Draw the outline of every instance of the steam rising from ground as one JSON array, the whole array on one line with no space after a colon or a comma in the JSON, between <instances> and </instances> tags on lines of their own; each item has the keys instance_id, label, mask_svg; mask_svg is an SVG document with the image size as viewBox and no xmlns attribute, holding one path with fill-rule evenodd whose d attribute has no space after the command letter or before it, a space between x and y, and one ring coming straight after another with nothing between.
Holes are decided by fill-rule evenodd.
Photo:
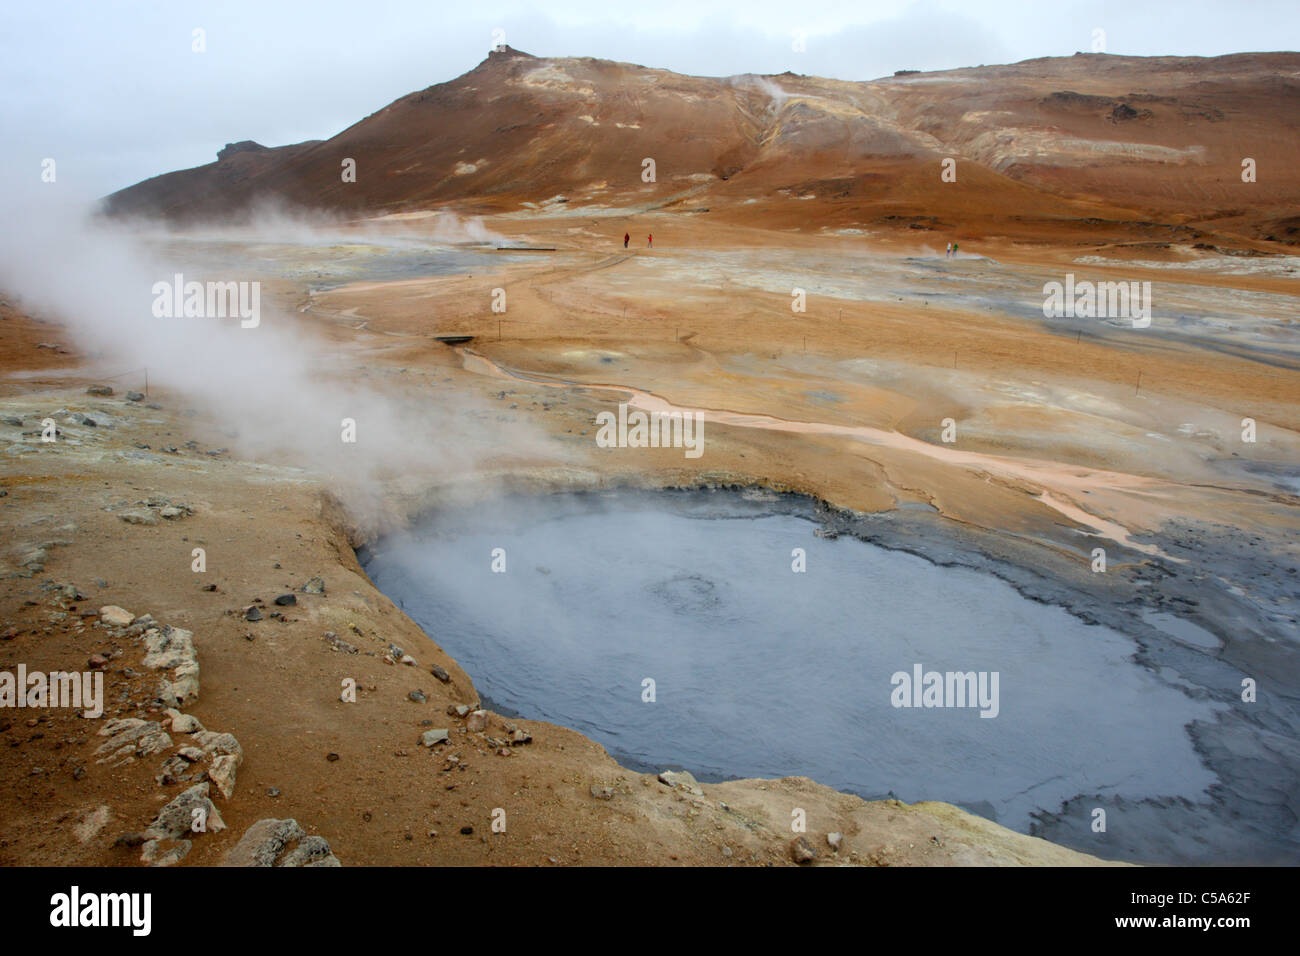
<instances>
[{"instance_id":1,"label":"steam rising from ground","mask_svg":"<svg viewBox=\"0 0 1300 956\"><path fill-rule=\"evenodd\" d=\"M786 100L790 99L791 95L774 82L766 77L747 74L729 79L734 86L753 88L766 95L771 100L770 109L774 112L779 112Z\"/></svg>"},{"instance_id":2,"label":"steam rising from ground","mask_svg":"<svg viewBox=\"0 0 1300 956\"><path fill-rule=\"evenodd\" d=\"M448 244L496 244L506 242L505 237L488 228L478 217L467 218L442 210L392 214L371 218L351 219L341 214L286 206L268 199L231 224L196 227L147 219L119 223L118 230L151 237L194 237L221 241L310 245L360 242L386 244L416 240Z\"/></svg>"},{"instance_id":3,"label":"steam rising from ground","mask_svg":"<svg viewBox=\"0 0 1300 956\"><path fill-rule=\"evenodd\" d=\"M103 375L148 367L150 384L181 391L201 414L219 423L231 447L258 460L297 465L325 475L363 530L396 478L427 486L440 475L462 474L507 449L512 457L556 456L537 429L497 421L497 407L473 403L460 393L454 403L418 367L399 377L381 363L369 363L365 349L322 341L308 321L278 302L265 283L261 289L259 326L241 329L239 318L155 318L153 286L183 272L186 281L253 281L257 272L207 276L178 258L177 245L145 241L160 234L158 228L124 227L92 217L84 207L53 209L43 202L37 210L10 211L7 220L25 227L8 229L0 243L0 287L32 314L67 323L65 346L96 358L90 374ZM342 223L266 214L245 226L201 235L253 242L364 242L371 229L345 230ZM447 219L438 226L438 236L471 235L474 229ZM342 420L356 421L356 443L342 441ZM370 366L365 386L353 382L363 366Z\"/></svg>"}]
</instances>

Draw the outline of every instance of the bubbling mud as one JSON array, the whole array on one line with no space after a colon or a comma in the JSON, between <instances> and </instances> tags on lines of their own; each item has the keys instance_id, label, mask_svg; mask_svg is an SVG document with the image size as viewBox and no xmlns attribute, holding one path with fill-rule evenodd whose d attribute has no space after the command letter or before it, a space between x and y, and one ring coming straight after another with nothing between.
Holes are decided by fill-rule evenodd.
<instances>
[{"instance_id":1,"label":"bubbling mud","mask_svg":"<svg viewBox=\"0 0 1300 956\"><path fill-rule=\"evenodd\" d=\"M1197 804L1218 781L1194 747L1192 725L1215 720L1222 707L1175 676L1137 663L1137 641L1112 628L1083 622L1062 608L1031 600L989 573L927 560L848 537L818 536L805 498L714 492L618 492L501 499L477 511L437 511L408 534L384 540L361 558L373 581L465 667L493 708L578 729L635 769L685 768L704 780L799 775L868 798L948 801L1025 833L1042 814L1090 813L1095 801ZM1161 846L1161 814L1141 815L1142 832L1076 837L1074 846L1099 855L1167 863L1175 854ZM968 686L997 701L967 699L961 691L963 674L976 678ZM924 692L932 673L941 681L935 694Z\"/></svg>"}]
</instances>

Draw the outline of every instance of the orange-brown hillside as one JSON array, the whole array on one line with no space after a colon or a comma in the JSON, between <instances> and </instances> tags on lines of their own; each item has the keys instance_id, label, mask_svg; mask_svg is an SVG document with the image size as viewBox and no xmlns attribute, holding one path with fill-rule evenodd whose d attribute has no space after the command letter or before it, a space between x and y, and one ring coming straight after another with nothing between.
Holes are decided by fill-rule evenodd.
<instances>
[{"instance_id":1,"label":"orange-brown hillside","mask_svg":"<svg viewBox=\"0 0 1300 956\"><path fill-rule=\"evenodd\" d=\"M775 228L900 226L952 236L1068 239L1079 233L1163 242L1300 243L1300 174L1293 161L1300 134L1300 53L1262 53L1203 58L1084 55L852 82L798 75L697 77L591 58L537 58L506 47L457 79L405 96L327 140L267 150L249 142L226 148L214 164L155 177L107 197L109 213L185 220L223 218L265 201L345 213L410 210L449 203L483 212L513 210L529 203L551 208L668 206ZM956 160L957 183L940 181L943 159ZM1258 181L1242 183L1242 161L1255 160ZM343 182L342 163L356 160L356 183ZM655 159L655 183L641 179L646 157Z\"/></svg>"}]
</instances>

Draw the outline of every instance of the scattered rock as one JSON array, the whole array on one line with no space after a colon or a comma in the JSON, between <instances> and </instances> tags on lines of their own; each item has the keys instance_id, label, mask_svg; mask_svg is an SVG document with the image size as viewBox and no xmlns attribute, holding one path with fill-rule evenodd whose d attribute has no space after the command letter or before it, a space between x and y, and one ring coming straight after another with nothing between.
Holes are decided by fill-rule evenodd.
<instances>
[{"instance_id":1,"label":"scattered rock","mask_svg":"<svg viewBox=\"0 0 1300 956\"><path fill-rule=\"evenodd\" d=\"M333 854L329 845L322 837L310 835L300 841L297 846L284 855L276 865L282 867L320 866L329 867L340 867L341 864Z\"/></svg>"},{"instance_id":2,"label":"scattered rock","mask_svg":"<svg viewBox=\"0 0 1300 956\"><path fill-rule=\"evenodd\" d=\"M331 644L333 650L351 654L355 654L359 653L358 648L351 644L339 638L332 632L326 632L324 636L325 640Z\"/></svg>"},{"instance_id":3,"label":"scattered rock","mask_svg":"<svg viewBox=\"0 0 1300 956\"><path fill-rule=\"evenodd\" d=\"M206 730L202 730L192 735L196 743L206 752L216 755L226 755L235 757L238 763L242 763L243 756L242 747L234 736L229 733L220 733Z\"/></svg>"},{"instance_id":4,"label":"scattered rock","mask_svg":"<svg viewBox=\"0 0 1300 956\"><path fill-rule=\"evenodd\" d=\"M488 722L488 715L486 711L480 710L476 710L469 714L466 721L466 729L470 732L480 732L486 730Z\"/></svg>"},{"instance_id":5,"label":"scattered rock","mask_svg":"<svg viewBox=\"0 0 1300 956\"><path fill-rule=\"evenodd\" d=\"M158 698L173 707L179 707L197 698L199 694L199 666L192 638L192 631L164 626L147 630L143 637L147 650L143 663L147 667L154 670L171 670L173 675L160 681Z\"/></svg>"},{"instance_id":6,"label":"scattered rock","mask_svg":"<svg viewBox=\"0 0 1300 956\"><path fill-rule=\"evenodd\" d=\"M108 397L114 394L113 388L105 385L92 385L86 389L86 394L99 397Z\"/></svg>"},{"instance_id":7,"label":"scattered rock","mask_svg":"<svg viewBox=\"0 0 1300 956\"><path fill-rule=\"evenodd\" d=\"M252 622L261 621L263 617L261 610L256 605L252 605L244 609L244 620Z\"/></svg>"},{"instance_id":8,"label":"scattered rock","mask_svg":"<svg viewBox=\"0 0 1300 956\"><path fill-rule=\"evenodd\" d=\"M440 681L447 684L450 680L450 676L446 670L436 664L431 667L431 674Z\"/></svg>"},{"instance_id":9,"label":"scattered rock","mask_svg":"<svg viewBox=\"0 0 1300 956\"><path fill-rule=\"evenodd\" d=\"M303 593L312 594L325 594L325 583L322 577L316 576L308 580L301 589Z\"/></svg>"},{"instance_id":10,"label":"scattered rock","mask_svg":"<svg viewBox=\"0 0 1300 956\"><path fill-rule=\"evenodd\" d=\"M421 703L425 702L427 699L426 695L421 690L414 690L408 693L408 698L414 702Z\"/></svg>"},{"instance_id":11,"label":"scattered rock","mask_svg":"<svg viewBox=\"0 0 1300 956\"><path fill-rule=\"evenodd\" d=\"M192 631L165 626L161 628L152 628L144 633L143 638L146 648L146 654L143 660L144 666L154 670L171 669L197 660Z\"/></svg>"},{"instance_id":12,"label":"scattered rock","mask_svg":"<svg viewBox=\"0 0 1300 956\"><path fill-rule=\"evenodd\" d=\"M95 837L111 819L111 813L109 807L104 804L86 813L74 827L74 832L79 842L85 844Z\"/></svg>"},{"instance_id":13,"label":"scattered rock","mask_svg":"<svg viewBox=\"0 0 1300 956\"><path fill-rule=\"evenodd\" d=\"M658 774L658 781L674 789L679 789L697 795L702 795L702 791L694 777L690 773L683 771L665 771Z\"/></svg>"},{"instance_id":14,"label":"scattered rock","mask_svg":"<svg viewBox=\"0 0 1300 956\"><path fill-rule=\"evenodd\" d=\"M816 859L816 853L805 837L799 836L790 843L790 855L793 861L797 864L806 864L811 862Z\"/></svg>"},{"instance_id":15,"label":"scattered rock","mask_svg":"<svg viewBox=\"0 0 1300 956\"><path fill-rule=\"evenodd\" d=\"M226 799L230 799L234 792L236 780L236 773L241 757L236 755L222 754L213 758L212 764L208 771L208 777Z\"/></svg>"},{"instance_id":16,"label":"scattered rock","mask_svg":"<svg viewBox=\"0 0 1300 956\"><path fill-rule=\"evenodd\" d=\"M156 867L164 867L172 865L178 862L186 856L192 847L192 841L182 839L172 842L170 848L162 850L163 841L157 840L151 840L143 845L141 857L142 861Z\"/></svg>"},{"instance_id":17,"label":"scattered rock","mask_svg":"<svg viewBox=\"0 0 1300 956\"><path fill-rule=\"evenodd\" d=\"M294 818L281 820L269 818L254 823L226 855L221 865L228 867L316 866L339 867L341 863L333 855L327 842L319 836L308 836ZM285 852L292 843L292 848Z\"/></svg>"},{"instance_id":18,"label":"scattered rock","mask_svg":"<svg viewBox=\"0 0 1300 956\"><path fill-rule=\"evenodd\" d=\"M158 524L158 518L152 512L135 510L136 511L129 511L119 514L119 518L126 523L135 525L154 526Z\"/></svg>"},{"instance_id":19,"label":"scattered rock","mask_svg":"<svg viewBox=\"0 0 1300 956\"><path fill-rule=\"evenodd\" d=\"M171 737L163 731L160 723L136 718L118 718L107 721L99 731L99 735L110 738L96 749L96 754L103 755L98 763L111 763L116 766L134 758L152 755L172 748L173 744Z\"/></svg>"},{"instance_id":20,"label":"scattered rock","mask_svg":"<svg viewBox=\"0 0 1300 956\"><path fill-rule=\"evenodd\" d=\"M827 834L826 838L828 844L834 851L838 852L842 842L842 834L838 832L832 832Z\"/></svg>"},{"instance_id":21,"label":"scattered rock","mask_svg":"<svg viewBox=\"0 0 1300 956\"><path fill-rule=\"evenodd\" d=\"M119 606L109 605L101 607L99 611L101 622L111 627L128 627L134 619L134 615Z\"/></svg>"},{"instance_id":22,"label":"scattered rock","mask_svg":"<svg viewBox=\"0 0 1300 956\"><path fill-rule=\"evenodd\" d=\"M189 780L190 762L178 754L170 757L163 763L160 774L155 779L159 786L166 786L172 783Z\"/></svg>"},{"instance_id":23,"label":"scattered rock","mask_svg":"<svg viewBox=\"0 0 1300 956\"><path fill-rule=\"evenodd\" d=\"M274 600L274 604L278 606L291 606L296 605L297 601L296 596L292 593L287 593L277 596Z\"/></svg>"},{"instance_id":24,"label":"scattered rock","mask_svg":"<svg viewBox=\"0 0 1300 956\"><path fill-rule=\"evenodd\" d=\"M421 736L421 742L423 746L430 747L443 742L449 742L449 730L444 728L442 729L434 729L424 732Z\"/></svg>"},{"instance_id":25,"label":"scattered rock","mask_svg":"<svg viewBox=\"0 0 1300 956\"><path fill-rule=\"evenodd\" d=\"M145 397L143 393L136 391L128 391L125 396L127 401L136 402L142 401Z\"/></svg>"},{"instance_id":26,"label":"scattered rock","mask_svg":"<svg viewBox=\"0 0 1300 956\"><path fill-rule=\"evenodd\" d=\"M218 832L226 827L217 809L209 798L209 783L203 782L186 789L160 810L156 818L145 831L148 840L144 845L142 860L157 865L168 865L177 860L168 858L169 854L158 857L159 843L164 840L179 840L185 833ZM203 830L193 830L194 824L200 818L203 823ZM189 851L188 841L180 841L186 845L180 857Z\"/></svg>"}]
</instances>

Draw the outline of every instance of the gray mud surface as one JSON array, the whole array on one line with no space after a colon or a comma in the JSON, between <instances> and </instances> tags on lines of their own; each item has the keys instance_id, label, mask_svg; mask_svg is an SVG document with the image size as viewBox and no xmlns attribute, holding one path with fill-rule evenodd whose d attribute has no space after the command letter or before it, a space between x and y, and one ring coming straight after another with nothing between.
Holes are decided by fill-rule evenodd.
<instances>
[{"instance_id":1,"label":"gray mud surface","mask_svg":"<svg viewBox=\"0 0 1300 956\"><path fill-rule=\"evenodd\" d=\"M800 496L683 489L503 499L490 508L428 515L410 535L385 539L360 555L370 577L468 670L496 709L578 728L636 770L683 766L704 780L799 775L866 797L950 801L1010 827L1107 858L1149 863L1296 863L1300 857L1300 662L1296 641L1296 560L1233 528L1174 525L1149 539L1183 565L1109 547L1110 567L1102 575L1037 542L968 530L921 509L858 516ZM891 675L920 663L927 670L1000 672L1000 711L990 720L972 708L898 708L891 705ZM793 547L806 551L808 572L791 572ZM506 574L489 568L495 546L507 554ZM1246 678L1258 685L1254 703L1241 700ZM656 701L642 700L646 677L655 680ZM1098 808L1106 811L1106 832L1093 831Z\"/></svg>"}]
</instances>

